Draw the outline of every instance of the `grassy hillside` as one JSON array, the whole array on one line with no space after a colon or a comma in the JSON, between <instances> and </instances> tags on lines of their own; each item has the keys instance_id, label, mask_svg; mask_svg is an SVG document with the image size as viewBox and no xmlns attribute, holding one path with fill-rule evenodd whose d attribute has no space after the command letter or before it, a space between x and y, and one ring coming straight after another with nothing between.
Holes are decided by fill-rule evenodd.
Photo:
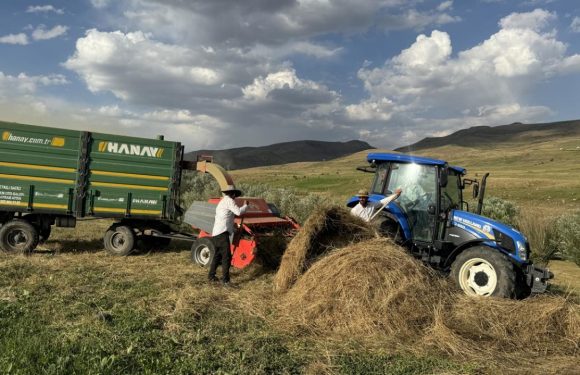
<instances>
[{"instance_id":1,"label":"grassy hillside","mask_svg":"<svg viewBox=\"0 0 580 375\"><path fill-rule=\"evenodd\" d=\"M528 142L516 141L493 147L470 148L455 146L448 146L416 151L417 155L427 156L446 160L451 164L467 168L469 178L481 177L485 172L490 172L487 187L487 196L495 196L516 201L520 205L539 207L554 213L580 209L580 148L580 135L564 138L546 138L532 143ZM334 195L344 200L359 188L369 188L373 175L357 171L355 167L366 165L367 150L340 159L324 162L298 163L233 171L235 179L242 182L267 184L278 187L293 187L305 192L317 192ZM372 152L390 152L387 150L372 150Z\"/></svg>"}]
</instances>

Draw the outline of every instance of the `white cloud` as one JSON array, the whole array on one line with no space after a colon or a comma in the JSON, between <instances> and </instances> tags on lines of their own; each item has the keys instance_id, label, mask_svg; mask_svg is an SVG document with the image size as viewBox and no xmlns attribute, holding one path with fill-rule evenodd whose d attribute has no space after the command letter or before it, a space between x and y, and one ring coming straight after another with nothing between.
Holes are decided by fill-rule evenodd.
<instances>
[{"instance_id":1,"label":"white cloud","mask_svg":"<svg viewBox=\"0 0 580 375\"><path fill-rule=\"evenodd\" d=\"M527 13L514 13L502 19L499 23L502 28L482 43L453 55L451 39L447 33L435 30L429 35L420 35L413 44L378 68L365 67L359 70L359 78L363 81L369 97L357 105L347 106L347 112L351 118L387 120L387 124L396 123L405 130L400 136L419 138L439 132L445 132L470 126L541 120L552 113L548 107L525 104L524 98L538 84L557 74L566 74L580 71L580 55L566 56L566 45L556 39L553 32L542 33L556 18L555 14L540 10ZM372 135L380 137L380 133L371 131ZM382 107L379 103L389 103Z\"/></svg>"},{"instance_id":2,"label":"white cloud","mask_svg":"<svg viewBox=\"0 0 580 375\"><path fill-rule=\"evenodd\" d=\"M64 10L53 7L55 6L49 5L44 5L42 6L29 6L26 11L28 13L42 13L53 12L57 14L64 14Z\"/></svg>"},{"instance_id":3,"label":"white cloud","mask_svg":"<svg viewBox=\"0 0 580 375\"><path fill-rule=\"evenodd\" d=\"M265 77L257 77L252 84L247 86L242 89L245 98L251 100L264 100L269 98L272 93L276 90L286 89L320 91L326 91L323 87L312 81L305 81L298 78L294 70L290 69L269 74Z\"/></svg>"},{"instance_id":4,"label":"white cloud","mask_svg":"<svg viewBox=\"0 0 580 375\"><path fill-rule=\"evenodd\" d=\"M39 86L48 86L63 85L69 83L63 75L33 76L29 76L23 73L16 76L7 75L0 71L0 97L5 96L11 96L15 93L19 95L30 94L36 93Z\"/></svg>"},{"instance_id":5,"label":"white cloud","mask_svg":"<svg viewBox=\"0 0 580 375\"><path fill-rule=\"evenodd\" d=\"M35 40L47 40L59 37L60 36L66 34L68 27L66 26L58 25L50 29L46 29L45 25L39 25L32 33L32 38Z\"/></svg>"},{"instance_id":6,"label":"white cloud","mask_svg":"<svg viewBox=\"0 0 580 375\"><path fill-rule=\"evenodd\" d=\"M437 8L438 11L443 11L447 10L452 9L453 5L453 1L449 0L441 3Z\"/></svg>"},{"instance_id":7,"label":"white cloud","mask_svg":"<svg viewBox=\"0 0 580 375\"><path fill-rule=\"evenodd\" d=\"M237 57L234 52L229 56L225 54L216 55L212 50L205 47L190 48L157 42L143 32L125 33L119 32L102 32L95 30L89 30L84 37L77 40L75 54L64 63L66 67L77 72L85 81L89 89L94 92L109 91L121 99L155 105L164 102L179 106L184 102L189 103L193 97L231 97L233 89L239 96L240 90L233 88L233 83L242 80L246 82L250 79L248 75L252 68L241 67L236 64ZM255 68L259 69L260 64L256 62Z\"/></svg>"},{"instance_id":8,"label":"white cloud","mask_svg":"<svg viewBox=\"0 0 580 375\"><path fill-rule=\"evenodd\" d=\"M381 98L375 101L364 101L359 104L346 106L346 114L351 120L360 121L367 121L371 120L384 121L391 119L394 105L392 101L387 98Z\"/></svg>"},{"instance_id":9,"label":"white cloud","mask_svg":"<svg viewBox=\"0 0 580 375\"><path fill-rule=\"evenodd\" d=\"M420 11L408 8L414 6L401 0L361 0L355 1L333 0L281 0L277 1L265 0L250 0L242 2L193 0L186 2L174 0L134 0L123 3L125 7L124 17L135 27L175 41L188 43L193 46L202 43L246 47L262 45L271 46L300 41L308 38L331 33L345 34L363 32L374 26L378 26L387 29L421 28L431 25L439 25L460 20L447 13L451 8L452 3L447 0L434 9Z\"/></svg>"},{"instance_id":10,"label":"white cloud","mask_svg":"<svg viewBox=\"0 0 580 375\"><path fill-rule=\"evenodd\" d=\"M106 8L111 2L111 0L90 0L90 1L94 8L101 9Z\"/></svg>"},{"instance_id":11,"label":"white cloud","mask_svg":"<svg viewBox=\"0 0 580 375\"><path fill-rule=\"evenodd\" d=\"M556 13L551 12L541 9L535 9L534 11L525 13L513 13L501 19L499 24L502 29L527 29L535 31L542 31L546 26L557 18Z\"/></svg>"},{"instance_id":12,"label":"white cloud","mask_svg":"<svg viewBox=\"0 0 580 375\"><path fill-rule=\"evenodd\" d=\"M11 34L3 36L0 37L0 43L8 44L27 45L28 43L28 39L27 35L23 33L18 33L20 34Z\"/></svg>"},{"instance_id":13,"label":"white cloud","mask_svg":"<svg viewBox=\"0 0 580 375\"><path fill-rule=\"evenodd\" d=\"M580 17L574 17L570 25L570 28L573 32L580 33Z\"/></svg>"}]
</instances>

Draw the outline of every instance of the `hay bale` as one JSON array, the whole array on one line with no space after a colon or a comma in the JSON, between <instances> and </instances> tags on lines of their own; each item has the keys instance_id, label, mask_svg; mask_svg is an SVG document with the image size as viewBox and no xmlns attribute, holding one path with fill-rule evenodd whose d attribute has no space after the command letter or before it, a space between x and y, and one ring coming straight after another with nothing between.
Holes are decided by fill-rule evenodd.
<instances>
[{"instance_id":1,"label":"hay bale","mask_svg":"<svg viewBox=\"0 0 580 375\"><path fill-rule=\"evenodd\" d=\"M351 215L349 210L341 207L332 207L328 208L321 208L313 212L306 221L301 229L289 244L282 258L280 267L274 278L274 291L284 291L291 287L299 276L320 256L332 249L345 246L366 239L372 238L376 235L374 229L362 220Z\"/></svg>"},{"instance_id":2,"label":"hay bale","mask_svg":"<svg viewBox=\"0 0 580 375\"><path fill-rule=\"evenodd\" d=\"M475 298L463 295L457 295L454 302L447 306L447 309L436 311L434 323L425 337L426 343L447 353L468 358L495 357L502 354L516 353L518 357L527 352L526 357L532 356L563 355L574 355L580 344L580 307L565 297L545 295L535 297L520 301L492 298Z\"/></svg>"},{"instance_id":3,"label":"hay bale","mask_svg":"<svg viewBox=\"0 0 580 375\"><path fill-rule=\"evenodd\" d=\"M417 337L431 324L434 314L434 308L439 304L446 283L430 269L414 259L389 240L383 239L374 239L355 244L347 248L335 250L314 264L282 298L279 308L282 313L280 323L288 327L295 327L317 334L325 334L332 333L360 337L375 337L390 338L399 342L407 338Z\"/></svg>"},{"instance_id":4,"label":"hay bale","mask_svg":"<svg viewBox=\"0 0 580 375\"><path fill-rule=\"evenodd\" d=\"M437 273L413 258L404 250L388 240L376 238L353 244L357 239L375 237L372 228L351 217L346 210L338 211L326 210L315 213L307 222L302 232L293 241L283 259L281 268L275 279L278 289L290 289L278 299L278 324L281 328L328 338L347 338L384 348L386 344L394 349L423 355L427 352L436 352L482 364L485 368L513 372L530 369L542 369L541 373L570 373L576 370L580 345L580 305L570 296L541 295L521 301L493 298L479 298L464 295ZM341 232L341 220L348 220L351 229L359 231ZM348 247L328 251L328 247L337 247L342 243ZM331 216L331 230L326 226Z\"/></svg>"}]
</instances>

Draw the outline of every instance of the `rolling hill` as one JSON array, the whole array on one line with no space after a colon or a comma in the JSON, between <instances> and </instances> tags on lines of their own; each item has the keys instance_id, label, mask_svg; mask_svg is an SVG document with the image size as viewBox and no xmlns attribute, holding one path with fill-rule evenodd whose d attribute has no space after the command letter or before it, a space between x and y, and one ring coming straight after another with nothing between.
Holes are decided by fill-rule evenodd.
<instances>
[{"instance_id":1,"label":"rolling hill","mask_svg":"<svg viewBox=\"0 0 580 375\"><path fill-rule=\"evenodd\" d=\"M219 150L201 150L190 152L185 155L185 160L196 160L197 155L212 155L214 161L229 170L249 168L263 166L309 161L321 161L334 159L365 150L374 148L367 143L362 141L354 140L346 142L330 142L307 140L303 141L298 141L281 143L260 147L247 147Z\"/></svg>"},{"instance_id":2,"label":"rolling hill","mask_svg":"<svg viewBox=\"0 0 580 375\"><path fill-rule=\"evenodd\" d=\"M554 138L565 137L576 135L580 135L580 120L573 120L551 123L531 124L515 123L507 125L491 127L489 126L480 126L463 129L449 135L442 137L431 137L425 138L416 143L395 149L397 151L406 153L421 150L452 145L466 147L486 147L509 143L536 142Z\"/></svg>"},{"instance_id":3,"label":"rolling hill","mask_svg":"<svg viewBox=\"0 0 580 375\"><path fill-rule=\"evenodd\" d=\"M468 170L467 178L479 178L484 173L489 172L487 195L516 201L520 204L553 214L569 211L580 211L580 120L560 123L532 125L517 124L493 128L483 127L467 129L442 138L433 138L428 145L425 140L406 147L413 149L413 154L446 160L452 165L462 166ZM373 176L357 171L355 167L366 165L367 150L350 155L325 162L305 162L240 170L232 172L236 181L252 184L258 183L278 187L292 187L304 192L315 192L332 195L344 200L359 189L369 187ZM393 152L390 150L376 150L376 152Z\"/></svg>"}]
</instances>

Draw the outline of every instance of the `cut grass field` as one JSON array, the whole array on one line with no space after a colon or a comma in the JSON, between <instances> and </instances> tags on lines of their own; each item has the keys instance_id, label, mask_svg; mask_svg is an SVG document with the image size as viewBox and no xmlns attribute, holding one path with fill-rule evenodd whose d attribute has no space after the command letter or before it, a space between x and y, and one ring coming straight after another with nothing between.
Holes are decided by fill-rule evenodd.
<instances>
[{"instance_id":1,"label":"cut grass field","mask_svg":"<svg viewBox=\"0 0 580 375\"><path fill-rule=\"evenodd\" d=\"M234 272L232 277L240 287L232 290L206 284L206 270L191 264L187 242L174 242L169 250L125 257L108 256L102 249L101 235L110 223L101 221L81 222L76 230L57 228L52 238L35 254L29 257L0 254L0 372L10 374L117 373L218 373L253 374L276 373L343 374L364 373L387 374L479 374L487 372L484 364L460 362L437 354L412 355L392 346L370 348L355 340L338 341L319 336L311 336L287 332L276 326L272 281L274 274L256 267ZM557 293L577 292L580 287L579 268L567 262L555 262L552 269L558 276L560 269L565 277L555 279ZM528 373L534 373L533 369L523 369Z\"/></svg>"},{"instance_id":2,"label":"cut grass field","mask_svg":"<svg viewBox=\"0 0 580 375\"><path fill-rule=\"evenodd\" d=\"M206 270L192 265L186 243L175 243L169 251L122 257L108 256L99 244L100 237L109 223L85 222L75 231L59 229L38 254L29 257L0 255L0 373L56 374L71 373L199 373L214 374L319 373L460 374L477 374L477 365L461 363L428 354L418 357L387 348L369 351L355 342L335 342L284 332L272 324L272 274L257 268L234 272L233 277L240 287L232 290L208 285Z\"/></svg>"}]
</instances>

